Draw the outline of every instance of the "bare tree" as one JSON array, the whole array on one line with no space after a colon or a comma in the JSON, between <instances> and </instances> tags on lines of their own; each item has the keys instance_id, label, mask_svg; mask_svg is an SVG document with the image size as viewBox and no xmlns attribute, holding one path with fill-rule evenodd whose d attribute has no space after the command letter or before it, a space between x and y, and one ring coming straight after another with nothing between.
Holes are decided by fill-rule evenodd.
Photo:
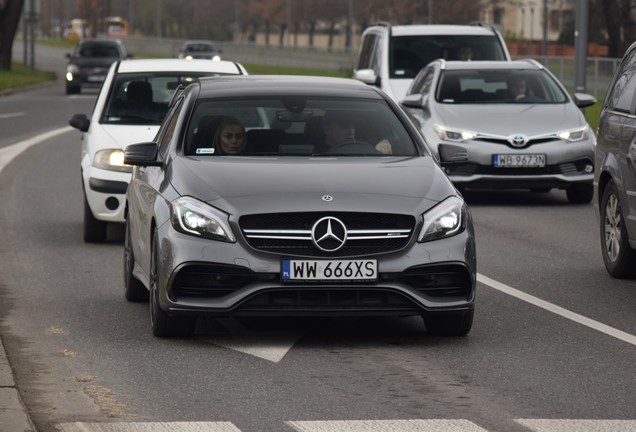
<instances>
[{"instance_id":1,"label":"bare tree","mask_svg":"<svg viewBox=\"0 0 636 432\"><path fill-rule=\"evenodd\" d=\"M595 0L590 10L602 10L605 17L605 27L608 37L608 53L609 57L622 57L626 50L636 37L636 0Z\"/></svg>"},{"instance_id":2,"label":"bare tree","mask_svg":"<svg viewBox=\"0 0 636 432\"><path fill-rule=\"evenodd\" d=\"M18 28L19 22L23 7L24 0L0 0L0 70L7 71L11 70L12 49L15 36Z\"/></svg>"}]
</instances>

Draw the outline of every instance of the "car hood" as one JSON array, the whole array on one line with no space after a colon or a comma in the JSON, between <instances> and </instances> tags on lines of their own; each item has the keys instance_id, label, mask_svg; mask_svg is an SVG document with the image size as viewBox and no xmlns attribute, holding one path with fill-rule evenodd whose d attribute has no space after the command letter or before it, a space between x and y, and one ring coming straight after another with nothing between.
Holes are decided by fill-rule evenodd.
<instances>
[{"instance_id":1,"label":"car hood","mask_svg":"<svg viewBox=\"0 0 636 432\"><path fill-rule=\"evenodd\" d=\"M90 145L93 152L104 149L120 148L123 149L130 144L149 142L153 140L158 130L159 126L149 125L105 125L93 122L92 123L89 130L90 136Z\"/></svg>"},{"instance_id":2,"label":"car hood","mask_svg":"<svg viewBox=\"0 0 636 432\"><path fill-rule=\"evenodd\" d=\"M231 214L240 214L297 211L358 211L420 214L448 196L457 194L455 189L432 157L398 158L382 158L382 161L359 158L240 158L176 158L170 166L171 183L179 194L193 196Z\"/></svg>"},{"instance_id":3,"label":"car hood","mask_svg":"<svg viewBox=\"0 0 636 432\"><path fill-rule=\"evenodd\" d=\"M516 104L506 104L448 105L440 104L436 106L437 119L443 126L487 134L506 136L522 133L528 136L534 136L557 132L582 126L587 124L578 107L573 104L566 104L538 104L534 105Z\"/></svg>"}]
</instances>

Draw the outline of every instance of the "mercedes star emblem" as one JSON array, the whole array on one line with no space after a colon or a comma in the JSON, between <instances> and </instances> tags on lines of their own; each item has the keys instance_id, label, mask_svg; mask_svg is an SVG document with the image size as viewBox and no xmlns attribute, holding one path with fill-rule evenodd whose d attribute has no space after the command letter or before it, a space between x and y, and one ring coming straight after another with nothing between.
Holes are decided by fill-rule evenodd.
<instances>
[{"instance_id":1,"label":"mercedes star emblem","mask_svg":"<svg viewBox=\"0 0 636 432\"><path fill-rule=\"evenodd\" d=\"M328 216L320 219L312 226L312 240L315 246L319 249L326 252L333 252L338 250L345 244L347 237L347 229L343 222L336 218Z\"/></svg>"}]
</instances>

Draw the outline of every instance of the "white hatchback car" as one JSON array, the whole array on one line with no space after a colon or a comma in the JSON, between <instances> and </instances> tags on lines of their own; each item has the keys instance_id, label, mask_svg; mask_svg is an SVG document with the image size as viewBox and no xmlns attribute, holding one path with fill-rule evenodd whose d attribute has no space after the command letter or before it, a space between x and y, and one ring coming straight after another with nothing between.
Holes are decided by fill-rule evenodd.
<instances>
[{"instance_id":1,"label":"white hatchback car","mask_svg":"<svg viewBox=\"0 0 636 432\"><path fill-rule=\"evenodd\" d=\"M89 242L102 242L106 240L107 223L124 223L124 197L131 178L132 167L123 163L124 150L128 144L152 140L168 110L170 102L176 89L195 82L202 76L246 75L247 71L240 63L228 61L163 59L138 59L118 61L112 64L101 88L91 118L83 114L74 114L68 124L82 132L81 159L81 170L84 200L84 241Z\"/></svg>"}]
</instances>

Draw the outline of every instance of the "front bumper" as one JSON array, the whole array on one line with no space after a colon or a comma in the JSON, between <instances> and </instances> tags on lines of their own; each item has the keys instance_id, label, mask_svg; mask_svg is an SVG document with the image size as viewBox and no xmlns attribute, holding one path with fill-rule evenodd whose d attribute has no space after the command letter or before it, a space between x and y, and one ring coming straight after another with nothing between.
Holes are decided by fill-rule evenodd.
<instances>
[{"instance_id":1,"label":"front bumper","mask_svg":"<svg viewBox=\"0 0 636 432\"><path fill-rule=\"evenodd\" d=\"M107 222L124 223L125 196L128 185L131 179L131 174L111 171L90 167L83 171L84 194L94 217L99 220Z\"/></svg>"},{"instance_id":2,"label":"front bumper","mask_svg":"<svg viewBox=\"0 0 636 432\"><path fill-rule=\"evenodd\" d=\"M483 188L554 188L565 189L578 184L591 184L594 176L593 145L591 141L577 143L553 142L532 145L522 149L518 149L503 145L485 142L470 142L465 145L468 152L468 161L446 166L445 171L454 184L460 186ZM501 168L493 166L493 156L499 154L506 154L523 155L542 154L546 156L546 163L545 167L521 168Z\"/></svg>"},{"instance_id":3,"label":"front bumper","mask_svg":"<svg viewBox=\"0 0 636 432\"><path fill-rule=\"evenodd\" d=\"M175 232L168 222L158 229L160 251L159 276L160 306L169 313L219 316L240 315L284 315L299 316L366 315L412 315L432 311L466 311L474 308L476 279L476 258L473 232L469 230L450 238L422 244L412 241L406 249L396 253L374 256L378 261L378 280L374 282L354 283L282 282L280 276L282 255L260 252L249 247L241 237L235 244L205 240Z\"/></svg>"}]
</instances>

